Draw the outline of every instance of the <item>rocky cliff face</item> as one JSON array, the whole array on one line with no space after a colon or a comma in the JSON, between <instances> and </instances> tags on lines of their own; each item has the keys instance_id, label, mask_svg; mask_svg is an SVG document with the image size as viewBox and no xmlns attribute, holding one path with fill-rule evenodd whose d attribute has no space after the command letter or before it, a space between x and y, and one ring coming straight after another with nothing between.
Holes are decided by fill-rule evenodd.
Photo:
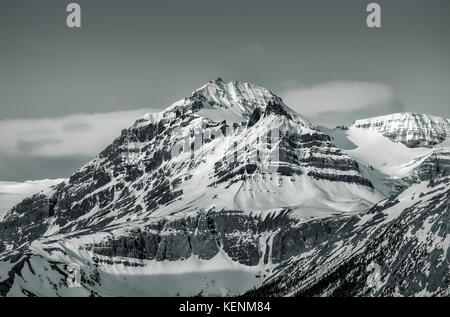
<instances>
[{"instance_id":1,"label":"rocky cliff face","mask_svg":"<svg viewBox=\"0 0 450 317\"><path fill-rule=\"evenodd\" d=\"M110 236L104 241L86 247L98 254L108 256L115 256L162 261L167 260L171 261L184 260L194 255L203 260L210 260L222 250L234 261L249 266L255 266L261 263L267 264L272 263L278 264L307 249L320 244L336 231L338 223L323 224L319 223L312 224L305 221L296 220L289 217L289 210L281 210L262 214L246 214L240 211L228 211L214 212L176 219L164 219L148 225L142 229L133 230L121 237Z\"/></svg>"},{"instance_id":2,"label":"rocky cliff face","mask_svg":"<svg viewBox=\"0 0 450 317\"><path fill-rule=\"evenodd\" d=\"M340 262L332 262L330 271L351 257L380 226L380 220L397 221L384 215L386 210L396 205L400 213L412 206L397 205L396 197L372 207L385 196L375 188L372 173L362 172L360 164L342 149L337 147L330 136L286 106L281 99L266 89L255 85L237 82L225 83L220 79L209 83L160 113L145 115L128 128L95 158L73 174L69 180L26 199L12 209L0 223L0 291L2 295L134 295L137 290L143 295L239 295L275 274L261 290L269 288L272 295L282 294L276 288L284 284L283 279L292 274L290 295L296 294L310 278L320 279L324 273L317 268L316 260L336 257ZM417 169L409 184L417 183L427 179L440 180L448 171L448 153L444 150L433 156L420 158L412 165ZM185 268L184 278L192 279L196 286L179 293L173 289L157 293L129 276L137 276L151 284L174 270L179 273L179 267ZM233 274L248 274L239 279L249 282L239 287L215 280L203 285L196 274L214 271L217 279L217 270ZM80 286L74 289L67 281L75 264L81 276ZM428 204L429 213L438 212L445 216L448 208L438 209L436 204ZM438 226L429 231L430 237L443 237ZM300 264L316 273L298 272L295 266ZM419 226L426 218L420 218L414 225ZM409 200L419 203L417 194ZM174 280L180 289L186 287Z\"/></svg>"},{"instance_id":3,"label":"rocky cliff face","mask_svg":"<svg viewBox=\"0 0 450 317\"><path fill-rule=\"evenodd\" d=\"M422 181L425 180L432 180L436 179L450 175L450 151L447 149L439 149L424 157L419 160L417 166L415 166L413 171L412 176Z\"/></svg>"}]
</instances>

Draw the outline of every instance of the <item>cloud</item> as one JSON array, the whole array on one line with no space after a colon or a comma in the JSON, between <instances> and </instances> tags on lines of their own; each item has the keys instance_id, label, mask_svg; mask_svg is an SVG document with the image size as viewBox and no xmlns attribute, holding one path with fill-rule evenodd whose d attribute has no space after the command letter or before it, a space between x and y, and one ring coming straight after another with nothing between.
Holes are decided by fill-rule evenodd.
<instances>
[{"instance_id":1,"label":"cloud","mask_svg":"<svg viewBox=\"0 0 450 317\"><path fill-rule=\"evenodd\" d=\"M145 109L92 114L76 114L55 118L7 120L0 120L0 134L1 138L0 147L0 180L21 181L51 178L69 177L74 171L82 166L99 153L119 135L122 129L129 127L133 122L149 111Z\"/></svg>"},{"instance_id":2,"label":"cloud","mask_svg":"<svg viewBox=\"0 0 450 317\"><path fill-rule=\"evenodd\" d=\"M293 82L280 94L286 104L299 113L309 118L318 124L333 126L340 124L351 124L354 120L372 116L404 111L404 106L397 98L392 88L386 84L370 82L346 81L335 81L307 87L293 87Z\"/></svg>"},{"instance_id":3,"label":"cloud","mask_svg":"<svg viewBox=\"0 0 450 317\"><path fill-rule=\"evenodd\" d=\"M121 129L128 127L137 119L148 111L141 109L140 110L124 111L107 113L89 114L77 114L56 118L12 120L6 120L0 121L0 134L2 138L0 145L0 151L12 155L21 155L45 157L56 157L78 155L91 156L96 154L106 146L113 141L114 138L120 134Z\"/></svg>"}]
</instances>

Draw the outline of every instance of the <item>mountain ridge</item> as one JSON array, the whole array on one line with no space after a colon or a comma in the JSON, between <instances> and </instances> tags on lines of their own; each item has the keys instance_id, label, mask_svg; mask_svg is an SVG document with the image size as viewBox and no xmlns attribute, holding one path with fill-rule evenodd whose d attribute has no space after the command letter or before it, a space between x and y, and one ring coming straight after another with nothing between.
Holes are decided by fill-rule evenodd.
<instances>
[{"instance_id":1,"label":"mountain ridge","mask_svg":"<svg viewBox=\"0 0 450 317\"><path fill-rule=\"evenodd\" d=\"M376 131L396 142L402 143L409 147L433 147L443 142L450 137L450 120L445 118L423 114L407 112L405 113L398 113L382 116L358 120L351 127Z\"/></svg>"}]
</instances>

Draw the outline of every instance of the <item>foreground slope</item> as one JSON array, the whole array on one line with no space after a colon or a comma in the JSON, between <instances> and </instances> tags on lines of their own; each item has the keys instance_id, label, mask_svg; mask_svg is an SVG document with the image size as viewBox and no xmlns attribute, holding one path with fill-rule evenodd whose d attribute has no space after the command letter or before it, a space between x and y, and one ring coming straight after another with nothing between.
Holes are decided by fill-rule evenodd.
<instances>
[{"instance_id":1,"label":"foreground slope","mask_svg":"<svg viewBox=\"0 0 450 317\"><path fill-rule=\"evenodd\" d=\"M329 218L325 222L333 223L337 221L341 224L340 228L324 242L317 246L306 249L299 255L291 259L262 286L248 295L269 296L450 296L450 290L450 177L430 182L424 182L412 186L399 195L382 201L364 213L339 219Z\"/></svg>"}]
</instances>

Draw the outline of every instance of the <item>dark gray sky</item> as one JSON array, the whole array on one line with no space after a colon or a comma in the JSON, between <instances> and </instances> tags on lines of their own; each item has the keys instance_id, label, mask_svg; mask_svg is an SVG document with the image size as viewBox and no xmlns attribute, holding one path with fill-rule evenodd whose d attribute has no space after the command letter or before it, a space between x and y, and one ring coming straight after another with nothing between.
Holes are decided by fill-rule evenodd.
<instances>
[{"instance_id":1,"label":"dark gray sky","mask_svg":"<svg viewBox=\"0 0 450 317\"><path fill-rule=\"evenodd\" d=\"M328 109L328 119L323 122L332 126L331 113L345 124L363 114L371 115L397 111L412 111L450 117L450 0L392 0L386 1L338 0L176 0L77 0L82 9L82 29L69 29L66 25L66 5L72 1L52 0L0 0L0 120L60 117L76 113L97 113L148 108L163 108L180 99L209 80L220 76L227 80L242 80L262 85L282 96L296 110L321 121L295 93L297 89L312 88L323 97L323 83L337 82L331 91L352 90L356 83L374 84L382 92L392 94L391 98L380 103L380 107L340 116L337 106ZM0 148L0 160L9 162L8 166L0 164L0 180L7 180L66 176L91 154L82 153L68 157L55 156L47 160L40 154L23 154L23 163L19 163L20 153L11 154ZM369 29L366 25L366 5L377 1L382 7L382 29ZM33 160L42 168L33 169L29 166Z\"/></svg>"},{"instance_id":2,"label":"dark gray sky","mask_svg":"<svg viewBox=\"0 0 450 317\"><path fill-rule=\"evenodd\" d=\"M283 83L291 81L304 85L337 80L377 81L391 85L408 110L429 112L449 117L450 83L450 0L400 0L378 1L382 6L382 28L377 30L369 29L365 25L367 1L361 0L276 0L229 0L225 1L205 0L163 0L159 1L139 0L79 0L82 10L82 29L76 30L67 28L65 6L72 1L50 0L1 0L0 9L0 118L30 118L63 115L78 112L108 111L149 107L163 107L181 98L207 81L220 75L228 80L242 80L258 83L279 93Z\"/></svg>"}]
</instances>

